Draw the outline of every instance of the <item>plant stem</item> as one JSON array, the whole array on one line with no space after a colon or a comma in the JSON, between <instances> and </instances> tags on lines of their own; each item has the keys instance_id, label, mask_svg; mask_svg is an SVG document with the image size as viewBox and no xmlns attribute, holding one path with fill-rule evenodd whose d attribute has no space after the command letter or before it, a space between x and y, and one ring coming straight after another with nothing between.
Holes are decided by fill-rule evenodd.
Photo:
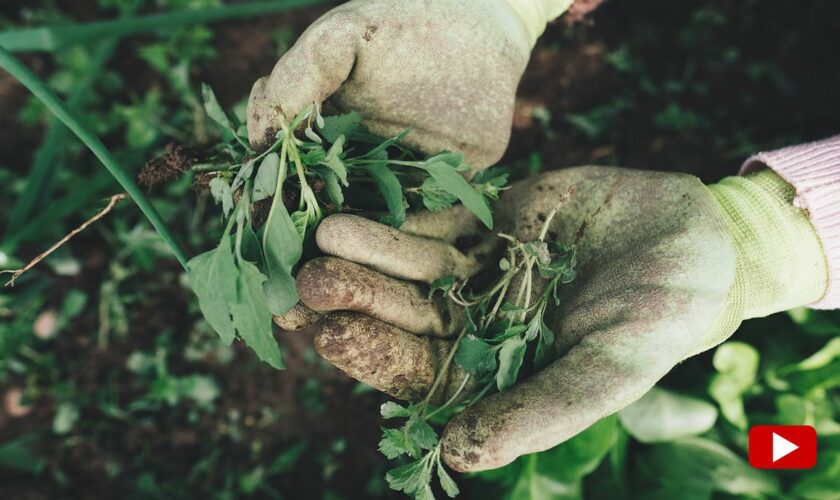
<instances>
[{"instance_id":1,"label":"plant stem","mask_svg":"<svg viewBox=\"0 0 840 500\"><path fill-rule=\"evenodd\" d=\"M433 395L442 381L444 373L447 372L457 350L459 343L466 333L467 329L463 328L454 342L442 366L438 370L438 372L431 388L427 395L422 402L424 414Z\"/></svg>"},{"instance_id":2,"label":"plant stem","mask_svg":"<svg viewBox=\"0 0 840 500\"><path fill-rule=\"evenodd\" d=\"M427 420L432 418L435 415L453 403L457 397L466 386L467 383L471 377L468 373L464 378L460 386L455 392L445 403L429 414L425 417Z\"/></svg>"}]
</instances>

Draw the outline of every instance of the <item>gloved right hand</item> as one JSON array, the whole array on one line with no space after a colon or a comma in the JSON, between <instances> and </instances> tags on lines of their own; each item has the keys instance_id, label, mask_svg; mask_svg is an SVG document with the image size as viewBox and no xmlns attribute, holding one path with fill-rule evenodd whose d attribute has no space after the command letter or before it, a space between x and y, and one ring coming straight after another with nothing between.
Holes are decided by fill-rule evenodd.
<instances>
[{"instance_id":1,"label":"gloved right hand","mask_svg":"<svg viewBox=\"0 0 840 500\"><path fill-rule=\"evenodd\" d=\"M827 267L819 240L804 211L793 206L793 189L770 170L725 180L708 188L689 175L600 167L580 167L553 172L519 183L504 193L495 210L498 228L524 242L536 240L550 211L571 186L576 189L548 228L549 239L577 246L578 278L560 289L560 306L551 304L545 318L555 335L553 350L555 361L533 376L464 410L451 420L442 438L444 460L457 471L474 471L503 466L520 455L548 449L639 398L680 361L724 341L743 320L817 301L827 289ZM316 350L346 373L395 397L418 400L428 392L436 372L452 346L451 337L463 316L450 304L427 300L422 284L450 274L463 279L498 262L485 244L463 252L453 246L460 235L475 234L478 224L458 206L449 212L421 215L406 222L403 232L356 216L340 215L325 218L316 235L318 246L330 256L304 264L296 280L303 303L326 314L316 325ZM446 375L443 390L450 395L465 376L456 370Z\"/></svg>"},{"instance_id":2,"label":"gloved right hand","mask_svg":"<svg viewBox=\"0 0 840 500\"><path fill-rule=\"evenodd\" d=\"M289 123L307 104L319 107L327 98L341 112L358 111L369 130L378 136L390 137L414 124L414 130L404 140L405 145L430 155L446 150L463 152L467 162L477 171L495 163L505 151L510 134L516 89L526 66L533 44L548 22L567 9L572 0L353 0L331 10L307 29L294 45L277 63L270 76L259 79L253 86L248 105L248 133L253 146L258 149L272 143L283 118Z\"/></svg>"}]
</instances>

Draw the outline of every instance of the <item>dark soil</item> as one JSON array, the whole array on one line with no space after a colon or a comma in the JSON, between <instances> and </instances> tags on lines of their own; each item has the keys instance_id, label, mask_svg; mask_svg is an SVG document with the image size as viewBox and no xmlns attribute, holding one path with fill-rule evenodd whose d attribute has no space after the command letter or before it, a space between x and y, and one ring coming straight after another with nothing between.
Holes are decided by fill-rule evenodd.
<instances>
[{"instance_id":1,"label":"dark soil","mask_svg":"<svg viewBox=\"0 0 840 500\"><path fill-rule=\"evenodd\" d=\"M539 155L543 170L592 163L691 172L709 182L734 173L749 151L825 136L839 131L840 81L837 52L840 42L840 2L814 0L807 5L783 0L705 1L702 6L725 17L721 23L711 13L704 19L696 2L618 0L604 4L587 22L571 27L559 22L539 41L521 86L512 141L504 163L522 164ZM353 394L354 383L335 370L304 358L311 340L309 334L283 335L288 371L276 372L255 363L252 353L239 346L232 365L201 365L221 383L219 411L192 421L181 406L168 413L166 419L147 418L144 425L110 424L96 430L102 412L92 404L82 409L85 432L72 447L49 439L54 409L47 396L35 401L33 411L23 419L0 413L0 442L33 431L47 436L40 451L65 472L68 483L61 489L54 480L0 472L0 498L112 498L126 495L143 472L174 482L188 475L194 464L220 449L220 461L233 467L259 442L262 456L271 458L290 443L305 440L309 445L305 461L273 485L290 498L309 498L328 489L348 498L368 497L367 482L385 463L376 450L381 422L377 410L384 397L374 393ZM131 339L114 340L104 352L92 345L91 332L97 329L96 310L85 312L54 344L55 365L66 370L58 375L84 394L109 383L118 402L130 402L144 389L120 382L127 356L134 350L152 350L160 331L172 330L176 349L185 342L177 336L192 327L187 313L191 299L175 281L176 269L172 265L136 279L155 293L130 306ZM274 63L272 30L290 25L297 35L325 9L321 8L216 26L217 63L197 78L210 83L225 106L246 96L254 79L269 72ZM26 170L42 131L16 126L16 115L28 94L6 75L0 72L0 163ZM95 296L108 262L109 248L101 237L85 235L73 244L76 252L86 257L85 282L63 283L56 291L79 286ZM129 41L122 44L113 66L138 93L150 84ZM564 118L569 114L584 114L603 107L606 124L598 134L589 136ZM316 454L340 438L346 441L337 472L328 475ZM657 120L673 104L704 119L663 127ZM300 399L300 391L311 378L319 381L318 396L326 406L314 414ZM233 410L240 412L244 437L239 442L231 439L223 417ZM276 423L261 429L259 411L267 405L283 415ZM35 55L25 59L39 74L49 71L48 59ZM632 54L632 70L620 69L615 54L625 48ZM223 478L209 477L200 494L212 493ZM120 475L110 480L107 468L115 462L123 465ZM547 109L547 130L533 110ZM173 362L171 371L188 373L190 367ZM26 2L13 2L3 9L10 12ZM192 496L184 491L165 493L169 496ZM90 18L93 14L83 10L79 18Z\"/></svg>"}]
</instances>

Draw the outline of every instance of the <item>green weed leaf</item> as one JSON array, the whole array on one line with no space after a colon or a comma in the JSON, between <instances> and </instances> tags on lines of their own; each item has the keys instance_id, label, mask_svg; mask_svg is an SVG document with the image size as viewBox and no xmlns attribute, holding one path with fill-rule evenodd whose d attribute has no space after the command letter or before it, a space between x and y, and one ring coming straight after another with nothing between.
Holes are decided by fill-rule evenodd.
<instances>
[{"instance_id":1,"label":"green weed leaf","mask_svg":"<svg viewBox=\"0 0 840 500\"><path fill-rule=\"evenodd\" d=\"M236 282L238 271L235 265L229 237L225 236L217 248L194 257L187 264L191 286L198 298L200 308L205 318L211 326L219 335L225 344L230 345L235 337L235 329L230 310L229 303L236 299Z\"/></svg>"},{"instance_id":2,"label":"green weed leaf","mask_svg":"<svg viewBox=\"0 0 840 500\"><path fill-rule=\"evenodd\" d=\"M302 237L280 198L275 196L263 232L262 246L268 278L265 288L265 292L269 310L276 315L283 314L293 307L299 298L292 273L293 268L300 259L302 252Z\"/></svg>"},{"instance_id":3,"label":"green weed leaf","mask_svg":"<svg viewBox=\"0 0 840 500\"><path fill-rule=\"evenodd\" d=\"M390 487L395 490L404 492L409 495L417 493L421 493L428 488L431 480L432 470L428 455L416 461L397 467L388 471L386 475L386 479Z\"/></svg>"},{"instance_id":4,"label":"green weed leaf","mask_svg":"<svg viewBox=\"0 0 840 500\"><path fill-rule=\"evenodd\" d=\"M346 113L348 114L334 115L323 118L324 125L319 127L320 134L330 143L334 144L340 136L351 137L361 129L361 116L356 112Z\"/></svg>"},{"instance_id":5,"label":"green weed leaf","mask_svg":"<svg viewBox=\"0 0 840 500\"><path fill-rule=\"evenodd\" d=\"M443 161L437 161L433 162L425 162L420 166L431 175L441 188L458 198L464 205L469 210L484 223L488 229L493 229L493 224L492 217L489 206L482 195L478 192L457 172L447 163Z\"/></svg>"},{"instance_id":6,"label":"green weed leaf","mask_svg":"<svg viewBox=\"0 0 840 500\"><path fill-rule=\"evenodd\" d=\"M444 277L434 280L430 286L430 289L428 294L428 298L431 299L436 292L440 291L444 297L448 295L455 285L456 281L455 276L449 275Z\"/></svg>"},{"instance_id":7,"label":"green weed leaf","mask_svg":"<svg viewBox=\"0 0 840 500\"><path fill-rule=\"evenodd\" d=\"M496 370L496 366L495 349L489 344L483 340L473 335L466 335L459 343L454 359L458 366L481 381Z\"/></svg>"},{"instance_id":8,"label":"green weed leaf","mask_svg":"<svg viewBox=\"0 0 840 500\"><path fill-rule=\"evenodd\" d=\"M497 390L502 391L515 383L518 375L519 370L523 362L526 346L526 341L522 337L517 336L508 339L503 343L499 352L499 368L496 377Z\"/></svg>"},{"instance_id":9,"label":"green weed leaf","mask_svg":"<svg viewBox=\"0 0 840 500\"><path fill-rule=\"evenodd\" d=\"M367 171L374 180L387 205L389 212L389 216L383 220L383 222L394 227L400 227L405 219L407 203L403 194L401 185L396 175L384 164L374 164L367 167Z\"/></svg>"},{"instance_id":10,"label":"green weed leaf","mask_svg":"<svg viewBox=\"0 0 840 500\"><path fill-rule=\"evenodd\" d=\"M344 204L344 195L338 178L334 172L326 172L323 176L326 191L331 201L340 207Z\"/></svg>"},{"instance_id":11,"label":"green weed leaf","mask_svg":"<svg viewBox=\"0 0 840 500\"><path fill-rule=\"evenodd\" d=\"M262 287L266 278L255 265L248 262L240 262L238 274L236 278L236 300L230 303L230 307L235 327L243 341L256 353L259 358L275 368L280 369L284 368L279 347L273 335L272 328L272 314L267 304L267 299Z\"/></svg>"},{"instance_id":12,"label":"green weed leaf","mask_svg":"<svg viewBox=\"0 0 840 500\"><path fill-rule=\"evenodd\" d=\"M347 177L347 169L340 156L341 156L345 139L345 135L340 135L332 145L321 162L320 163L332 170L345 187L349 185Z\"/></svg>"},{"instance_id":13,"label":"green weed leaf","mask_svg":"<svg viewBox=\"0 0 840 500\"><path fill-rule=\"evenodd\" d=\"M435 179L430 177L425 180L419 188L423 203L426 208L431 211L439 211L449 207L459 200L458 198L441 187Z\"/></svg>"},{"instance_id":14,"label":"green weed leaf","mask_svg":"<svg viewBox=\"0 0 840 500\"><path fill-rule=\"evenodd\" d=\"M280 164L280 159L278 153L269 153L262 161L256 175L254 182L252 200L254 202L260 201L268 198L274 195L275 190L277 183Z\"/></svg>"},{"instance_id":15,"label":"green weed leaf","mask_svg":"<svg viewBox=\"0 0 840 500\"><path fill-rule=\"evenodd\" d=\"M438 444L438 438L437 434L434 430L425 420L418 418L412 418L407 424L407 433L413 442L422 449L432 449Z\"/></svg>"},{"instance_id":16,"label":"green weed leaf","mask_svg":"<svg viewBox=\"0 0 840 500\"><path fill-rule=\"evenodd\" d=\"M437 466L437 473L441 487L447 495L451 498L456 497L460 492L458 486L452 478L446 471L439 460Z\"/></svg>"},{"instance_id":17,"label":"green weed leaf","mask_svg":"<svg viewBox=\"0 0 840 500\"><path fill-rule=\"evenodd\" d=\"M379 444L378 450L385 456L390 459L394 459L405 454L416 458L420 453L420 449L412 440L404 430L403 428L396 429L382 428L383 436Z\"/></svg>"},{"instance_id":18,"label":"green weed leaf","mask_svg":"<svg viewBox=\"0 0 840 500\"><path fill-rule=\"evenodd\" d=\"M216 203L221 203L224 216L227 217L233 208L233 200L232 191L229 184L222 178L218 177L215 177L209 181L209 188L212 196Z\"/></svg>"}]
</instances>

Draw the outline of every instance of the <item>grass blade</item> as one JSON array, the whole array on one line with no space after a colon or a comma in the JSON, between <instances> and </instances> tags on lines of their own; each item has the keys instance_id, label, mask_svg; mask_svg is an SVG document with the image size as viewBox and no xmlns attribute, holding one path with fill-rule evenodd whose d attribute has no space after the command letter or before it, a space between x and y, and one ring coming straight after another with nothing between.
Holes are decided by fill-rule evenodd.
<instances>
[{"instance_id":1,"label":"grass blade","mask_svg":"<svg viewBox=\"0 0 840 500\"><path fill-rule=\"evenodd\" d=\"M67 127L88 147L134 201L185 269L187 260L184 253L147 197L116 162L102 142L69 112L67 108L37 75L5 49L0 46L0 66L14 77L29 90Z\"/></svg>"},{"instance_id":2,"label":"grass blade","mask_svg":"<svg viewBox=\"0 0 840 500\"><path fill-rule=\"evenodd\" d=\"M169 13L141 16L126 20L101 21L82 24L72 24L8 31L0 33L0 45L10 52L53 52L74 43L83 43L105 37L121 37L138 33L160 30L170 30L187 24L198 24L226 19L245 18L323 3L327 0L276 0L260 2L226 5L196 9L187 9Z\"/></svg>"},{"instance_id":3,"label":"grass blade","mask_svg":"<svg viewBox=\"0 0 840 500\"><path fill-rule=\"evenodd\" d=\"M54 173L62 168L67 161L63 154L69 131L58 119L52 119L49 123L44 140L35 154L32 168L27 176L25 187L10 213L4 240L8 241L14 233L20 230L25 226L38 202L49 199L54 185ZM96 48L90 65L85 73L73 89L67 100L67 106L71 112L78 113L105 65L111 57L119 39L115 37L104 41ZM136 0L121 13L121 20L130 19L142 1Z\"/></svg>"}]
</instances>

